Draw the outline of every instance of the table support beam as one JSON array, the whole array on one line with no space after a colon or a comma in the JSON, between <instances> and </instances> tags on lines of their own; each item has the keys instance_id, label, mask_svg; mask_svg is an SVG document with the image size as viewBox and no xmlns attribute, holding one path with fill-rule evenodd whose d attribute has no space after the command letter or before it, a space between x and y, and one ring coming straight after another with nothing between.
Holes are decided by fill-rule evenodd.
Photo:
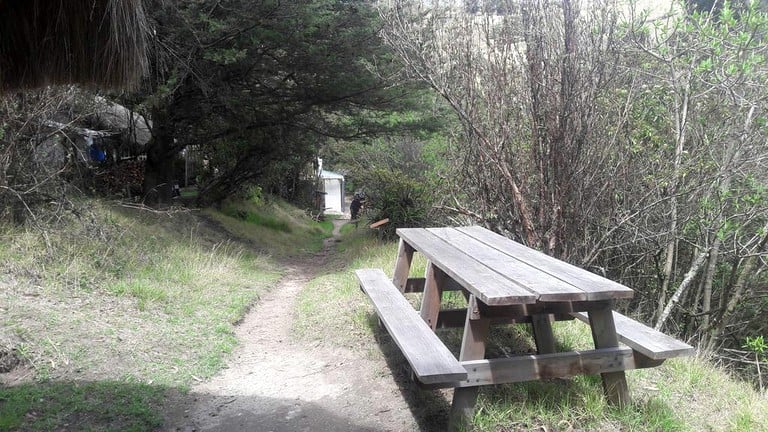
<instances>
[{"instance_id":1,"label":"table support beam","mask_svg":"<svg viewBox=\"0 0 768 432\"><path fill-rule=\"evenodd\" d=\"M531 320L534 338L537 348L538 354L550 354L556 352L555 341L552 324L553 318L552 314L536 314L531 316Z\"/></svg>"},{"instance_id":2,"label":"table support beam","mask_svg":"<svg viewBox=\"0 0 768 432\"><path fill-rule=\"evenodd\" d=\"M414 253L414 248L402 239L400 239L398 253L393 276L393 282L395 286L399 288L402 293L405 290L410 270Z\"/></svg>"},{"instance_id":3,"label":"table support beam","mask_svg":"<svg viewBox=\"0 0 768 432\"><path fill-rule=\"evenodd\" d=\"M439 314L445 276L444 273L430 262L428 262L425 274L425 282L420 311L420 315L433 331L437 328Z\"/></svg>"},{"instance_id":4,"label":"table support beam","mask_svg":"<svg viewBox=\"0 0 768 432\"><path fill-rule=\"evenodd\" d=\"M466 316L464 331L459 359L460 361L477 360L483 359L485 355L486 343L490 328L491 320L487 318L472 319L472 311L477 309L477 301L474 295L469 295L468 312ZM471 424L473 418L479 387L468 387L464 388L455 388L449 418L448 431L453 432L467 430Z\"/></svg>"},{"instance_id":5,"label":"table support beam","mask_svg":"<svg viewBox=\"0 0 768 432\"><path fill-rule=\"evenodd\" d=\"M593 310L589 312L589 317L594 343L596 349L605 348L613 348L619 346L612 309L611 306L603 309ZM608 402L619 407L627 405L630 401L629 391L624 371L618 371L616 372L607 372L601 374L605 394Z\"/></svg>"}]
</instances>

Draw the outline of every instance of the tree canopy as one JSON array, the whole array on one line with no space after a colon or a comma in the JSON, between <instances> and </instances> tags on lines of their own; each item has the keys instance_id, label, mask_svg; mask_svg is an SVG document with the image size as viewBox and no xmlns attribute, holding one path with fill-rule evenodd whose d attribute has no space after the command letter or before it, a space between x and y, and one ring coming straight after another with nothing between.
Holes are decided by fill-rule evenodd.
<instances>
[{"instance_id":1,"label":"tree canopy","mask_svg":"<svg viewBox=\"0 0 768 432\"><path fill-rule=\"evenodd\" d=\"M245 183L256 180L289 194L287 188L316 153L324 139L362 137L391 130L393 126L384 120L384 114L407 107L409 90L405 84L396 85L391 78L396 74L389 49L380 41L377 15L368 1L303 0L290 2L228 0L210 1L157 2L147 9L155 37L152 75L141 92L133 97L134 105L146 111L153 121L153 138L148 153L145 190L157 189L165 199L174 175L168 161L184 147L196 144L217 171L201 185L201 198L207 202L217 201Z\"/></svg>"}]
</instances>

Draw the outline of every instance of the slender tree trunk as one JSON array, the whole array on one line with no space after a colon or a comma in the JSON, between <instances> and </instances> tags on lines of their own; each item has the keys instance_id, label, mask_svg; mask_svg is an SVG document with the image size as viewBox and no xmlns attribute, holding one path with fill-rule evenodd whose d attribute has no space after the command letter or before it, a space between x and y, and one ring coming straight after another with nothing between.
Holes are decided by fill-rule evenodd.
<instances>
[{"instance_id":1,"label":"slender tree trunk","mask_svg":"<svg viewBox=\"0 0 768 432\"><path fill-rule=\"evenodd\" d=\"M659 319L654 327L656 330L660 330L665 323L671 313L672 310L678 302L698 273L705 262L710 251L705 250L700 253L692 264L689 270L662 312Z\"/></svg>"},{"instance_id":2,"label":"slender tree trunk","mask_svg":"<svg viewBox=\"0 0 768 432\"><path fill-rule=\"evenodd\" d=\"M706 333L709 328L711 320L711 306L713 282L715 275L719 252L722 242L721 236L717 234L725 222L724 214L721 211L715 221L715 229L711 230L715 232L715 239L712 248L705 276L702 300L701 312L703 316L701 327L702 333ZM730 144L725 154L725 159L721 166L719 177L723 180L717 185L721 194L725 194L729 193L732 179L731 167L739 158L742 146L746 145L746 140L750 130L756 107L752 105L744 121L742 132L738 140L731 140ZM707 334L702 334L702 338L707 338Z\"/></svg>"},{"instance_id":3,"label":"slender tree trunk","mask_svg":"<svg viewBox=\"0 0 768 432\"><path fill-rule=\"evenodd\" d=\"M745 260L736 283L731 291L731 295L723 315L718 332L721 332L729 318L734 312L737 306L745 297L747 290L748 284L756 269L758 262L759 255L764 249L768 243L768 223L762 229L763 234L757 246L753 249L751 253Z\"/></svg>"},{"instance_id":4,"label":"slender tree trunk","mask_svg":"<svg viewBox=\"0 0 768 432\"><path fill-rule=\"evenodd\" d=\"M713 282L716 270L721 242L720 238L716 236L710 252L710 254L705 273L702 292L701 312L703 315L702 323L700 328L704 329L709 327L710 319Z\"/></svg>"},{"instance_id":5,"label":"slender tree trunk","mask_svg":"<svg viewBox=\"0 0 768 432\"><path fill-rule=\"evenodd\" d=\"M676 143L672 177L666 194L670 197L670 221L669 240L666 247L662 286L659 293L658 313L659 318L658 322L662 322L663 310L666 300L666 295L672 280L677 246L678 228L678 204L677 195L681 172L682 158L685 147L687 128L688 111L690 100L690 91L691 79L688 75L681 94L675 93L675 121ZM673 70L672 74L675 82L679 79Z\"/></svg>"},{"instance_id":6,"label":"slender tree trunk","mask_svg":"<svg viewBox=\"0 0 768 432\"><path fill-rule=\"evenodd\" d=\"M143 187L146 205L170 204L172 196L172 187L177 180L173 168L173 160L178 151L174 142L173 126L168 117L167 113L162 107L153 111L152 119L153 123L152 132L152 137L147 147L147 156L145 167Z\"/></svg>"}]
</instances>

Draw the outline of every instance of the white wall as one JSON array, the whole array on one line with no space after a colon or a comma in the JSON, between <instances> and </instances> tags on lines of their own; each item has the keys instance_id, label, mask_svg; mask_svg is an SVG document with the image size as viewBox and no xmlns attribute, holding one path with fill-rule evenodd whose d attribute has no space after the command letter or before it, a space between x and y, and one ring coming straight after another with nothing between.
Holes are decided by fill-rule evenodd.
<instances>
[{"instance_id":1,"label":"white wall","mask_svg":"<svg viewBox=\"0 0 768 432\"><path fill-rule=\"evenodd\" d=\"M324 179L325 201L325 211L329 213L343 213L343 200L342 181L339 179Z\"/></svg>"}]
</instances>

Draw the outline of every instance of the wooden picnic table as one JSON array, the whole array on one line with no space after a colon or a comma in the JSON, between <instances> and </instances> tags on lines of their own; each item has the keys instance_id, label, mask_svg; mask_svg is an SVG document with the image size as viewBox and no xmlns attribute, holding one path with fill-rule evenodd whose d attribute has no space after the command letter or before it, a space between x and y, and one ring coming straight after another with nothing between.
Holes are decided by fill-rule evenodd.
<instances>
[{"instance_id":1,"label":"wooden picnic table","mask_svg":"<svg viewBox=\"0 0 768 432\"><path fill-rule=\"evenodd\" d=\"M556 259L480 227L473 226L456 228L413 228L396 230L401 242L391 283L380 270L358 270L361 288L371 297L380 319L410 363L417 381L428 387L455 387L450 424L455 430L472 415L479 386L588 374L601 374L606 398L614 404L626 404L630 399L624 370L660 365L667 358L692 354L693 348L614 311L614 301L633 297L633 289ZM531 324L537 350L537 354L491 359L485 359L489 330L493 324ZM594 350L557 352L552 322L556 320L578 318L590 326L594 344ZM437 327L463 327L462 343L457 359L433 333ZM441 309L443 293L447 291L461 291L467 301L467 309ZM414 253L420 253L428 259L425 277L411 277L411 269ZM400 293L423 292L420 309L417 313Z\"/></svg>"}]
</instances>

